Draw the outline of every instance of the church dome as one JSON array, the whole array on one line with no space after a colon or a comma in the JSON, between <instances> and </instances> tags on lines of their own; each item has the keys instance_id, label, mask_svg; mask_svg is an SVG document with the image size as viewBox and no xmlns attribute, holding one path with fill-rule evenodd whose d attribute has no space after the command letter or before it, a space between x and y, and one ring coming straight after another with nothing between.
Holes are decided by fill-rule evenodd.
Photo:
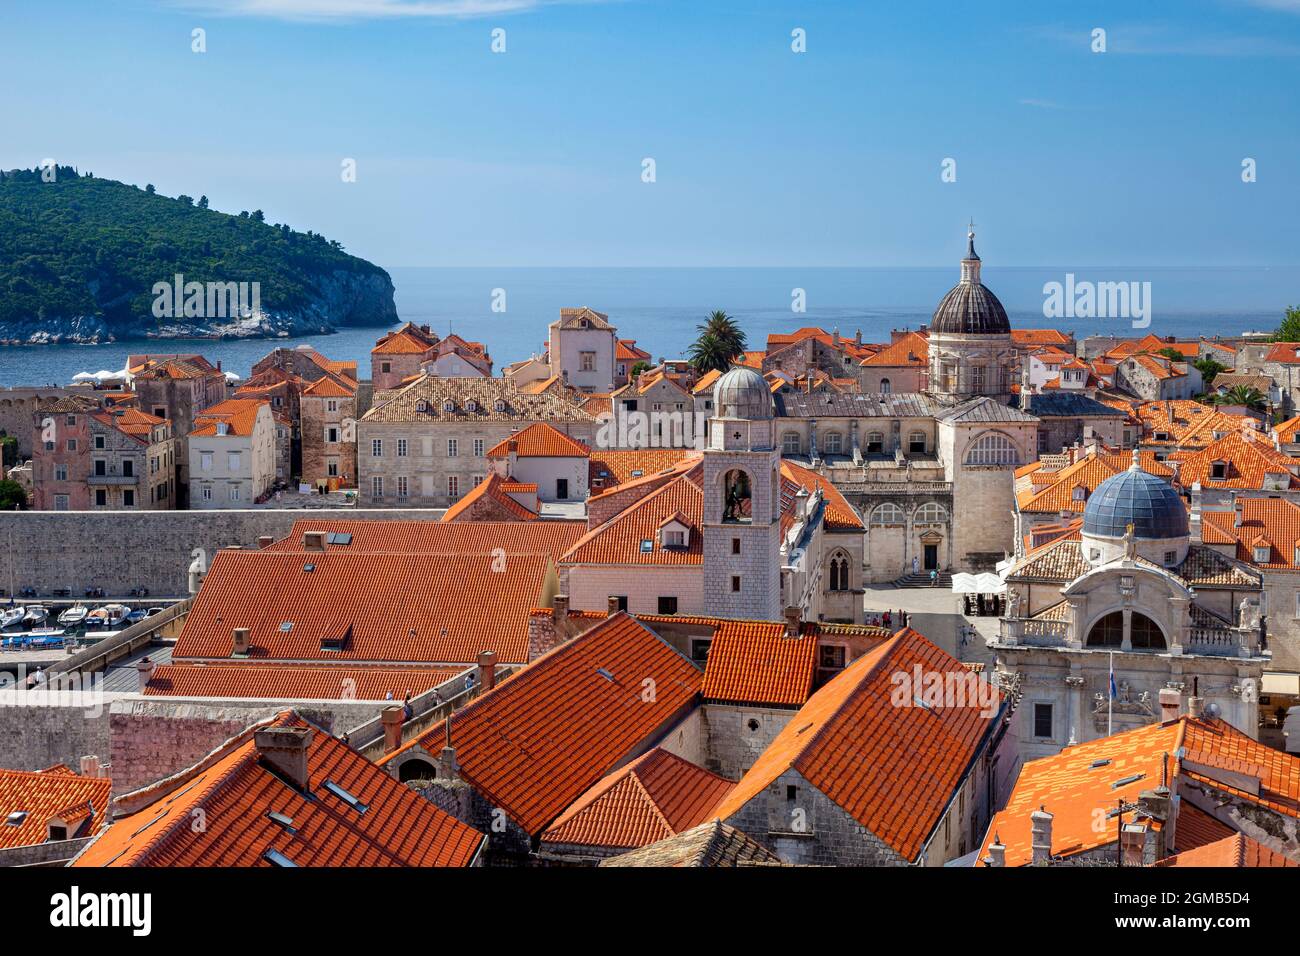
<instances>
[{"instance_id":1,"label":"church dome","mask_svg":"<svg viewBox=\"0 0 1300 956\"><path fill-rule=\"evenodd\" d=\"M1002 335L1010 334L1010 324L1005 310L995 294L980 282L980 259L973 247L974 231L968 233L968 253L961 263L961 281L943 297L933 315L930 326L931 333Z\"/></svg>"},{"instance_id":2,"label":"church dome","mask_svg":"<svg viewBox=\"0 0 1300 956\"><path fill-rule=\"evenodd\" d=\"M1125 536L1127 525L1133 524L1135 539L1161 539L1184 538L1189 535L1188 515L1182 499L1169 483L1140 469L1136 460L1129 469L1102 482L1088 499L1083 516L1083 535L1120 539Z\"/></svg>"},{"instance_id":3,"label":"church dome","mask_svg":"<svg viewBox=\"0 0 1300 956\"><path fill-rule=\"evenodd\" d=\"M753 420L768 420L774 417L775 411L770 386L760 373L749 367L735 366L721 376L715 384L713 394L715 414L723 418Z\"/></svg>"}]
</instances>

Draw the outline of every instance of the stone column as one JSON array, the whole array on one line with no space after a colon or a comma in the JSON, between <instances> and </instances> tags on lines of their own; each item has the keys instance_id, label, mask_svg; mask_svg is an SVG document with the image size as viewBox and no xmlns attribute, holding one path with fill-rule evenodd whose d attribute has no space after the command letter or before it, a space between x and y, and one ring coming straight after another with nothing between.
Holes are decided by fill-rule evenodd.
<instances>
[{"instance_id":1,"label":"stone column","mask_svg":"<svg viewBox=\"0 0 1300 956\"><path fill-rule=\"evenodd\" d=\"M815 419L809 419L809 457L811 463L817 461L817 449L816 426L817 424Z\"/></svg>"},{"instance_id":2,"label":"stone column","mask_svg":"<svg viewBox=\"0 0 1300 956\"><path fill-rule=\"evenodd\" d=\"M1122 638L1121 651L1129 651L1132 649L1131 636L1132 608L1125 607L1122 612L1123 618L1123 634Z\"/></svg>"}]
</instances>

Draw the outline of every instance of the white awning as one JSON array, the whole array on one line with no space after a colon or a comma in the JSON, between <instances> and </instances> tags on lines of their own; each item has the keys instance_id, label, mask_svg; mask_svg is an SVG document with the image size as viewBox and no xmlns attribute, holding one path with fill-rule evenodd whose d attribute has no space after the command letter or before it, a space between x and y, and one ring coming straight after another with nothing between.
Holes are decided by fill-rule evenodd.
<instances>
[{"instance_id":1,"label":"white awning","mask_svg":"<svg viewBox=\"0 0 1300 956\"><path fill-rule=\"evenodd\" d=\"M952 589L954 593L998 594L1004 593L1006 587L1005 582L996 574L986 572L981 574L959 573L952 576Z\"/></svg>"},{"instance_id":2,"label":"white awning","mask_svg":"<svg viewBox=\"0 0 1300 956\"><path fill-rule=\"evenodd\" d=\"M955 593L977 593L978 590L976 586L977 580L975 575L968 573L957 573L952 576L952 591Z\"/></svg>"},{"instance_id":3,"label":"white awning","mask_svg":"<svg viewBox=\"0 0 1300 956\"><path fill-rule=\"evenodd\" d=\"M1267 695L1271 694L1300 696L1300 674L1286 673L1271 673L1267 672L1262 675L1261 693Z\"/></svg>"}]
</instances>

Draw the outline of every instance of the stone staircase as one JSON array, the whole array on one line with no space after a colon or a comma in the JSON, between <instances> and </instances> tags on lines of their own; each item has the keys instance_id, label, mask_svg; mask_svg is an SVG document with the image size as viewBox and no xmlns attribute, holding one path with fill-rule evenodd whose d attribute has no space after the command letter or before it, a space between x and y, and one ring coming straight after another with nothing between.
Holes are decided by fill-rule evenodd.
<instances>
[{"instance_id":1,"label":"stone staircase","mask_svg":"<svg viewBox=\"0 0 1300 956\"><path fill-rule=\"evenodd\" d=\"M931 587L930 575L927 570L915 573L909 573L895 580L892 585L901 588ZM952 580L951 573L944 571L939 572L933 588L937 589L951 589Z\"/></svg>"}]
</instances>

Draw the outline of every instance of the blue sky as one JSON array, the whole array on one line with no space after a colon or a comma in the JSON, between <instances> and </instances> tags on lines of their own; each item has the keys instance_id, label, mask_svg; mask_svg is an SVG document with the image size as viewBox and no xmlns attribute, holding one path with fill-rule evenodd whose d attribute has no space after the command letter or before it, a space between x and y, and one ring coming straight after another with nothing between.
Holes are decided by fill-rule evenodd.
<instances>
[{"instance_id":1,"label":"blue sky","mask_svg":"<svg viewBox=\"0 0 1300 956\"><path fill-rule=\"evenodd\" d=\"M166 193L206 194L216 209L263 209L269 220L317 230L383 266L937 265L955 261L968 217L977 221L982 256L1001 265L1280 265L1300 263L1300 0L1190 0L1140 3L997 2L815 3L643 0L538 3L527 0L192 0L7 0L0 40L0 80L8 91L0 134L0 166L33 166L45 157ZM191 53L191 29L206 29L207 53ZM1107 53L1090 52L1090 32L1107 30ZM1257 160L1258 182L1240 181L1244 157ZM357 159L357 182L341 182L342 159ZM490 52L492 29L506 30L506 54ZM794 28L806 29L807 53L789 49ZM957 182L940 182L941 162L957 162ZM645 157L655 159L657 182L640 180Z\"/></svg>"}]
</instances>

